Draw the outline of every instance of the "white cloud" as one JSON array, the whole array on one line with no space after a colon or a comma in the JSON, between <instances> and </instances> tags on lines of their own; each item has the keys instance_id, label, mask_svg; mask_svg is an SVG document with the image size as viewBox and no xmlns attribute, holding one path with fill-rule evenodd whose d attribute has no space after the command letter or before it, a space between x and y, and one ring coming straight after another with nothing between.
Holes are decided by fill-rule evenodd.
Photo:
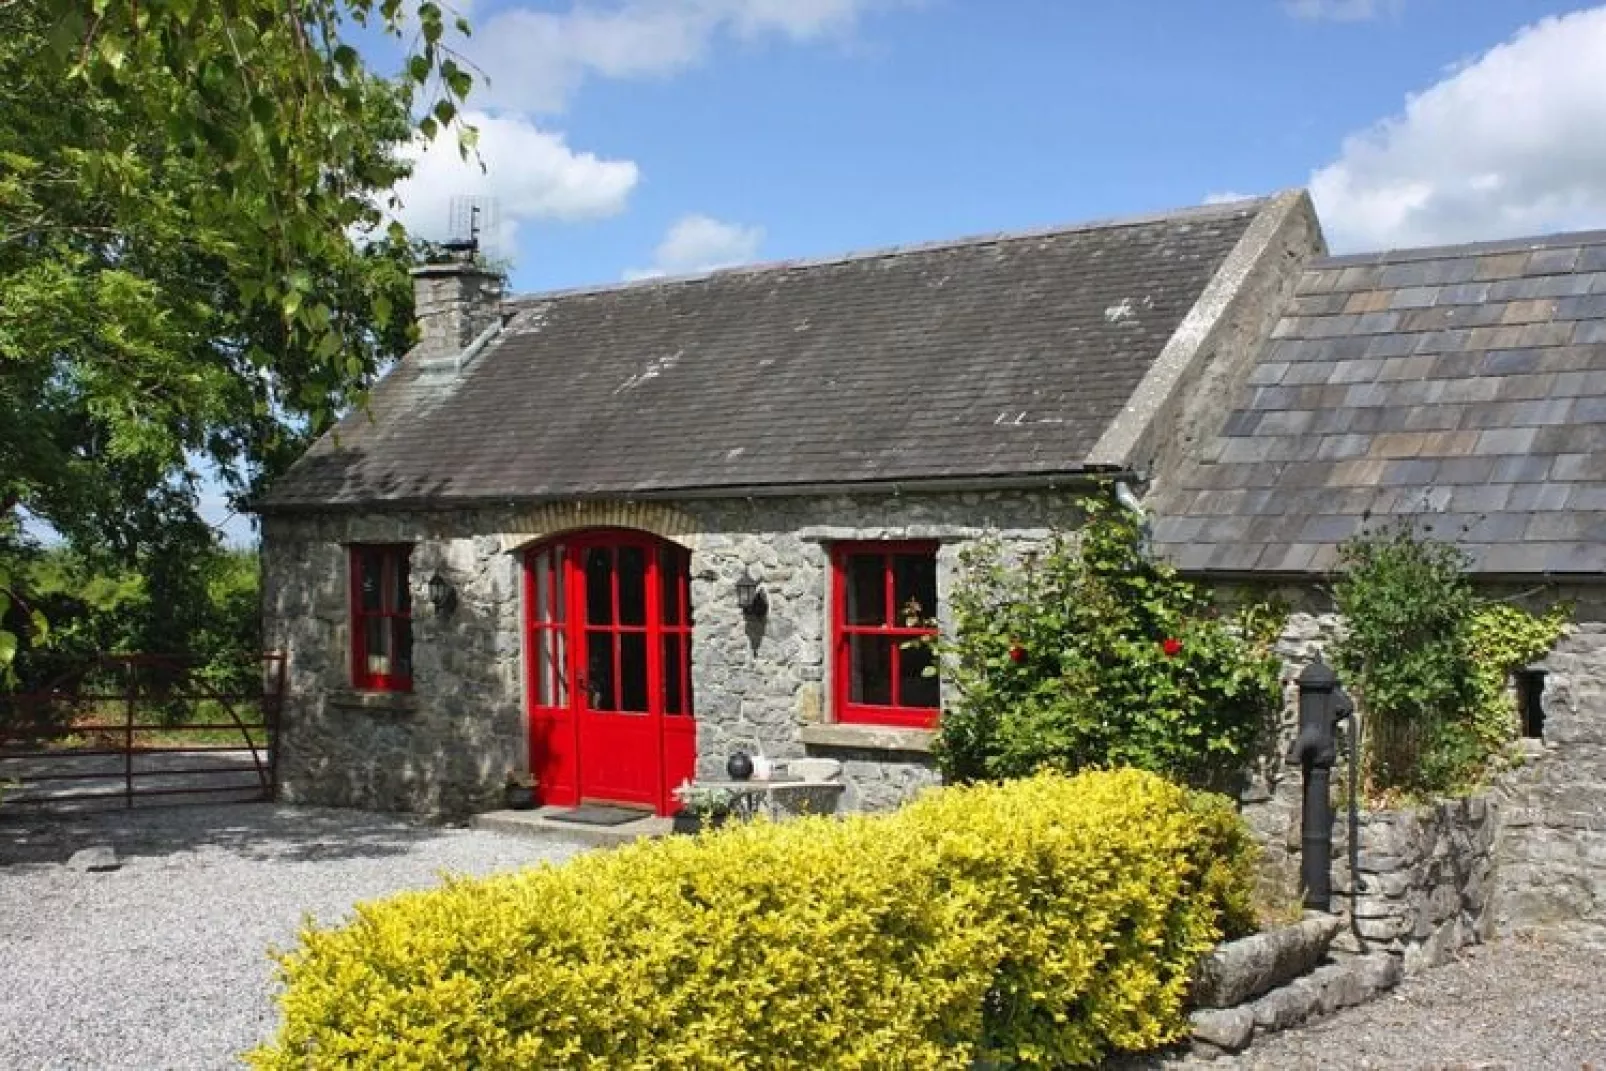
<instances>
[{"instance_id":1,"label":"white cloud","mask_svg":"<svg viewBox=\"0 0 1606 1071\"><path fill-rule=\"evenodd\" d=\"M751 40L774 37L804 42L848 34L866 11L919 0L611 0L607 3L578 0L564 13L521 7L501 10L476 27L466 51L489 80L481 79L475 90L476 106L527 112L557 112L588 77L629 78L662 77L688 70L702 62L715 39L722 35Z\"/></svg>"},{"instance_id":2,"label":"white cloud","mask_svg":"<svg viewBox=\"0 0 1606 1071\"><path fill-rule=\"evenodd\" d=\"M1396 13L1401 0L1284 0L1284 9L1294 17L1311 21L1334 21L1343 22L1366 21L1379 17L1386 13Z\"/></svg>"},{"instance_id":3,"label":"white cloud","mask_svg":"<svg viewBox=\"0 0 1606 1071\"><path fill-rule=\"evenodd\" d=\"M652 268L626 270L625 279L630 280L710 271L752 261L756 258L765 234L763 227L727 223L705 215L692 214L675 221L656 249Z\"/></svg>"},{"instance_id":4,"label":"white cloud","mask_svg":"<svg viewBox=\"0 0 1606 1071\"><path fill-rule=\"evenodd\" d=\"M1339 159L1313 173L1310 186L1334 249L1393 247L1454 242L1606 225L1606 63L1606 7L1598 7L1532 24L1423 92L1408 97L1403 112L1345 139Z\"/></svg>"},{"instance_id":5,"label":"white cloud","mask_svg":"<svg viewBox=\"0 0 1606 1071\"><path fill-rule=\"evenodd\" d=\"M479 130L478 161L472 153L466 161L460 157L456 135L448 132L426 146L418 146L414 174L395 188L403 204L396 214L413 235L435 241L449 237L450 198L459 195L486 195L496 198L502 226L495 238L500 253L507 256L515 250L518 225L534 220L579 221L611 216L623 210L639 178L638 166L630 160L611 160L571 149L561 134L543 131L522 118L493 116L475 112L464 117Z\"/></svg>"},{"instance_id":6,"label":"white cloud","mask_svg":"<svg viewBox=\"0 0 1606 1071\"><path fill-rule=\"evenodd\" d=\"M1215 205L1226 204L1253 199L1258 195L1228 190L1209 193L1205 196L1202 203L1206 205Z\"/></svg>"}]
</instances>

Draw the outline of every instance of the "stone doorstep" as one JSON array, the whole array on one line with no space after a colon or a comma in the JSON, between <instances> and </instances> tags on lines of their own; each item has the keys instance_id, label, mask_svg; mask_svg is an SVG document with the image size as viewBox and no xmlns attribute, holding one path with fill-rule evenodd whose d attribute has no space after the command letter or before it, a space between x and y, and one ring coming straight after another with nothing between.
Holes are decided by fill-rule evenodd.
<instances>
[{"instance_id":1,"label":"stone doorstep","mask_svg":"<svg viewBox=\"0 0 1606 1071\"><path fill-rule=\"evenodd\" d=\"M538 840L578 842L600 847L619 846L639 839L662 837L672 832L672 822L670 818L643 812L643 817L615 826L590 826L577 823L556 821L548 816L555 810L568 810L563 808L544 807L532 810L499 810L474 815L469 823L472 828Z\"/></svg>"}]
</instances>

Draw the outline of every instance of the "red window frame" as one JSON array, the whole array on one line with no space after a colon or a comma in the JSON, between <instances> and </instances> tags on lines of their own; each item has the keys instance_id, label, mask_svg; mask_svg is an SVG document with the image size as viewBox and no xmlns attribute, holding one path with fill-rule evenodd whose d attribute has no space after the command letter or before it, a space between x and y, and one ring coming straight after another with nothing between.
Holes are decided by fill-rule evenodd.
<instances>
[{"instance_id":1,"label":"red window frame","mask_svg":"<svg viewBox=\"0 0 1606 1071\"><path fill-rule=\"evenodd\" d=\"M930 542L866 542L838 544L832 548L832 636L835 713L838 722L920 728L934 728L940 715L940 700L924 706L903 703L901 672L902 660L909 656L902 646L910 641L936 637L938 630L935 625L912 627L904 623L895 593L896 572L895 559L905 557L929 558L934 572L938 544ZM853 699L853 639L862 635L892 639L887 662L889 703L870 703ZM881 557L881 574L884 587L882 620L878 623L848 621L848 592L851 560L865 557ZM938 609L935 605L926 609L926 619L934 621Z\"/></svg>"},{"instance_id":2,"label":"red window frame","mask_svg":"<svg viewBox=\"0 0 1606 1071\"><path fill-rule=\"evenodd\" d=\"M411 666L412 649L410 584L410 545L376 544L349 546L349 561L352 674L353 686L359 690L389 692L406 692L412 689L411 673L398 670L398 665ZM369 668L368 631L369 622L376 619L384 621L389 640L389 673ZM365 560L377 558L380 574L378 609L364 608L362 582ZM405 601L398 601L398 592L405 596Z\"/></svg>"}]
</instances>

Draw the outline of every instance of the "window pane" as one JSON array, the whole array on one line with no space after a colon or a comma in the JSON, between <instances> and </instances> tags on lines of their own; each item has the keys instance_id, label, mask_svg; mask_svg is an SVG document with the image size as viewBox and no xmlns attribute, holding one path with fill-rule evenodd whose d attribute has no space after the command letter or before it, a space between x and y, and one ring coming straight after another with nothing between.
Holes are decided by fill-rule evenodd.
<instances>
[{"instance_id":1,"label":"window pane","mask_svg":"<svg viewBox=\"0 0 1606 1071\"><path fill-rule=\"evenodd\" d=\"M567 610L566 599L567 582L566 571L568 553L566 548L559 546L552 550L552 578L554 600L551 606L552 620L559 623L566 621Z\"/></svg>"},{"instance_id":2,"label":"window pane","mask_svg":"<svg viewBox=\"0 0 1606 1071\"><path fill-rule=\"evenodd\" d=\"M391 564L390 572L394 587L390 594L390 607L404 614L411 613L411 598L409 576L409 556L407 551L398 549L387 554Z\"/></svg>"},{"instance_id":3,"label":"window pane","mask_svg":"<svg viewBox=\"0 0 1606 1071\"><path fill-rule=\"evenodd\" d=\"M595 625L611 624L613 620L612 611L613 565L611 551L604 548L593 548L586 551L584 571L585 575L585 594L587 613L587 623Z\"/></svg>"},{"instance_id":4,"label":"window pane","mask_svg":"<svg viewBox=\"0 0 1606 1071\"><path fill-rule=\"evenodd\" d=\"M903 707L937 708L939 704L939 681L935 675L925 675L925 671L934 664L931 649L923 645L904 646L899 652L900 687L898 704Z\"/></svg>"},{"instance_id":5,"label":"window pane","mask_svg":"<svg viewBox=\"0 0 1606 1071\"><path fill-rule=\"evenodd\" d=\"M681 637L677 635L663 635L662 640L662 668L664 680L664 713L669 714L684 714L683 697L683 665L681 649Z\"/></svg>"},{"instance_id":6,"label":"window pane","mask_svg":"<svg viewBox=\"0 0 1606 1071\"><path fill-rule=\"evenodd\" d=\"M367 672L371 674L390 674L390 669L388 620L382 617L363 618L365 666Z\"/></svg>"},{"instance_id":7,"label":"window pane","mask_svg":"<svg viewBox=\"0 0 1606 1071\"><path fill-rule=\"evenodd\" d=\"M614 638L611 632L588 632L586 636L586 669L585 687L589 709L601 711L616 710L614 682Z\"/></svg>"},{"instance_id":8,"label":"window pane","mask_svg":"<svg viewBox=\"0 0 1606 1071\"><path fill-rule=\"evenodd\" d=\"M556 682L554 706L566 706L569 702L569 691L567 655L567 635L562 629L555 629L550 631L554 641L555 659L554 674Z\"/></svg>"},{"instance_id":9,"label":"window pane","mask_svg":"<svg viewBox=\"0 0 1606 1071\"><path fill-rule=\"evenodd\" d=\"M894 582L897 616L895 623L901 626L917 625L935 618L937 606L935 557L928 555L903 555L893 557Z\"/></svg>"},{"instance_id":10,"label":"window pane","mask_svg":"<svg viewBox=\"0 0 1606 1071\"><path fill-rule=\"evenodd\" d=\"M684 573L680 553L673 548L661 547L659 553L659 572L661 588L660 594L662 623L672 625L681 624L681 595Z\"/></svg>"},{"instance_id":11,"label":"window pane","mask_svg":"<svg viewBox=\"0 0 1606 1071\"><path fill-rule=\"evenodd\" d=\"M552 621L552 582L551 569L552 565L550 552L542 551L531 559L533 602L531 609L532 620L538 623L546 623Z\"/></svg>"},{"instance_id":12,"label":"window pane","mask_svg":"<svg viewBox=\"0 0 1606 1071\"><path fill-rule=\"evenodd\" d=\"M854 554L848 556L846 572L846 618L849 624L879 625L887 623L884 557L878 554Z\"/></svg>"},{"instance_id":13,"label":"window pane","mask_svg":"<svg viewBox=\"0 0 1606 1071\"><path fill-rule=\"evenodd\" d=\"M621 645L620 682L621 697L620 710L645 713L648 709L648 694L647 635L643 632L621 634L619 640Z\"/></svg>"},{"instance_id":14,"label":"window pane","mask_svg":"<svg viewBox=\"0 0 1606 1071\"><path fill-rule=\"evenodd\" d=\"M532 635L534 691L535 701L538 706L549 707L553 705L555 689L555 646L557 631L552 629L537 629Z\"/></svg>"},{"instance_id":15,"label":"window pane","mask_svg":"<svg viewBox=\"0 0 1606 1071\"><path fill-rule=\"evenodd\" d=\"M646 554L640 547L626 546L620 548L618 554L619 616L620 623L628 625L644 625L646 621Z\"/></svg>"},{"instance_id":16,"label":"window pane","mask_svg":"<svg viewBox=\"0 0 1606 1071\"><path fill-rule=\"evenodd\" d=\"M856 635L849 638L850 686L850 698L852 702L884 706L891 704L891 658L894 641L891 637Z\"/></svg>"},{"instance_id":17,"label":"window pane","mask_svg":"<svg viewBox=\"0 0 1606 1071\"><path fill-rule=\"evenodd\" d=\"M357 563L359 574L360 607L365 611L380 611L383 585L381 555L374 550L359 550L357 554Z\"/></svg>"},{"instance_id":18,"label":"window pane","mask_svg":"<svg viewBox=\"0 0 1606 1071\"><path fill-rule=\"evenodd\" d=\"M411 657L412 651L412 625L410 619L403 617L391 618L395 631L394 661L395 665L393 673L411 679L412 669Z\"/></svg>"}]
</instances>

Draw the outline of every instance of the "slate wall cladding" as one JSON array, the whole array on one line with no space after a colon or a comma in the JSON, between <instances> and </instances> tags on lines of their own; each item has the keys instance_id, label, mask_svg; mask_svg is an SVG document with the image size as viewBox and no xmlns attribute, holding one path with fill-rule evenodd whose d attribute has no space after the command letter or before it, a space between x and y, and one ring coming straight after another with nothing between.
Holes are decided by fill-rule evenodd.
<instances>
[{"instance_id":1,"label":"slate wall cladding","mask_svg":"<svg viewBox=\"0 0 1606 1071\"><path fill-rule=\"evenodd\" d=\"M844 760L845 809L886 810L938 778L928 755L915 751L803 744L804 726L829 722L828 547L842 540L920 539L938 541L938 600L945 605L953 590L962 546L992 532L1020 550L1079 524L1075 489L1061 490L683 501L670 505L585 504L427 513L276 515L265 518L263 546L265 634L270 647L290 652L289 685L279 766L282 795L286 800L412 811L463 813L493 807L505 772L525 765L525 724L522 692L520 546L563 529L627 522L680 542L692 551L693 682L699 737L699 776L721 776L729 751L741 746L780 759L816 753ZM413 543L412 580L415 610L414 692L402 698L350 693L346 544L355 542ZM745 620L736 607L735 583L749 571L763 582L770 610L761 623ZM458 588L460 603L451 617L438 618L428 609L427 582L437 571Z\"/></svg>"},{"instance_id":2,"label":"slate wall cladding","mask_svg":"<svg viewBox=\"0 0 1606 1071\"><path fill-rule=\"evenodd\" d=\"M1542 932L1606 946L1606 588L1570 584L1533 591L1488 587L1487 594L1531 601L1533 610L1558 600L1573 603L1576 622L1541 665L1546 669L1544 740L1525 741L1526 759L1477 797L1415 810L1363 814L1361 829L1361 896L1355 908L1363 936L1405 957L1407 969L1439 962L1454 949L1491 935ZM1245 817L1265 850L1262 879L1273 902L1293 902L1298 895L1301 781L1299 769L1282 761L1297 724L1297 675L1342 632L1342 619L1316 589L1288 587L1275 592L1292 607L1278 644L1286 690L1275 744L1258 757L1243 797ZM1335 827L1334 908L1348 913L1352 883L1347 854L1347 809L1340 806ZM1333 778L1347 801L1347 769L1342 758Z\"/></svg>"}]
</instances>

